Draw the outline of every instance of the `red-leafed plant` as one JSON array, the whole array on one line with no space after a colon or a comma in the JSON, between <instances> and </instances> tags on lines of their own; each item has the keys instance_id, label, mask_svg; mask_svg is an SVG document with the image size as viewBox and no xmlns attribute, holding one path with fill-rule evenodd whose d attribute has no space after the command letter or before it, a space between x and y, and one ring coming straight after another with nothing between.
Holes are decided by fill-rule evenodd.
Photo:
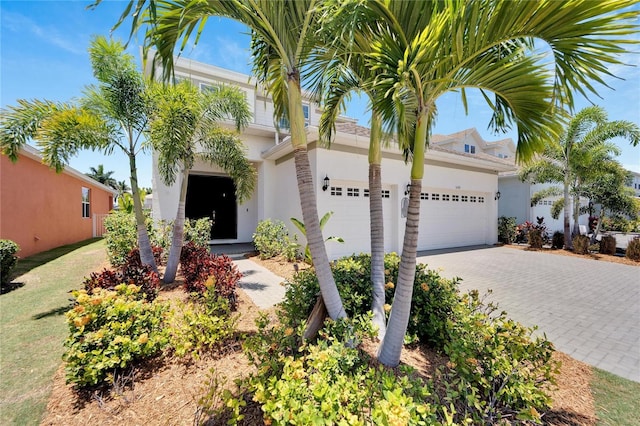
<instances>
[{"instance_id":1,"label":"red-leafed plant","mask_svg":"<svg viewBox=\"0 0 640 426\"><path fill-rule=\"evenodd\" d=\"M99 273L92 273L84 282L84 287L88 294L92 294L95 289L100 288L114 290L117 285L122 284L133 284L140 287L142 292L146 295L147 300L151 301L156 298L160 285L160 280L158 274L152 270L150 266L146 265L142 265L140 258L138 249L136 248L129 252L122 267L116 271L105 269Z\"/></svg>"},{"instance_id":2,"label":"red-leafed plant","mask_svg":"<svg viewBox=\"0 0 640 426\"><path fill-rule=\"evenodd\" d=\"M207 248L198 246L189 241L182 249L180 261L181 269L185 282L185 290L190 293L194 292L200 294L204 294L207 288L213 286L216 294L229 300L231 309L235 309L236 303L236 290L238 282L242 275L230 258L224 255L217 256L210 253Z\"/></svg>"}]
</instances>

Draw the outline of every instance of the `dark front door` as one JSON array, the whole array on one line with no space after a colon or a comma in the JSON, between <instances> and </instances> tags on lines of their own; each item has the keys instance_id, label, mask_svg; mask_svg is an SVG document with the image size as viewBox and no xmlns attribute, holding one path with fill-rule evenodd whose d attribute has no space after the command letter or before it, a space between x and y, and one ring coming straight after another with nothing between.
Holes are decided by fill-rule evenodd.
<instances>
[{"instance_id":1,"label":"dark front door","mask_svg":"<svg viewBox=\"0 0 640 426\"><path fill-rule=\"evenodd\" d=\"M235 196L235 188L232 179L227 177L196 175L190 175L188 181L185 211L186 217L190 219L197 219L205 217L213 220L213 224L211 234L211 239L237 239L237 208Z\"/></svg>"}]
</instances>

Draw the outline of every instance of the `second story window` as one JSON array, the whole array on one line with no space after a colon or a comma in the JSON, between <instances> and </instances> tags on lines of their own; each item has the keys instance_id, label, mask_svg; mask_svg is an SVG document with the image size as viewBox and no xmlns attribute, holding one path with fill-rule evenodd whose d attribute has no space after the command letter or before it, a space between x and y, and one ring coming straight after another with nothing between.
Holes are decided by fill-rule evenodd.
<instances>
[{"instance_id":1,"label":"second story window","mask_svg":"<svg viewBox=\"0 0 640 426\"><path fill-rule=\"evenodd\" d=\"M305 123L305 127L308 127L310 124L310 105L308 104L303 104L302 106ZM290 128L290 123L288 119L284 118L282 118L279 122L279 128L282 130L289 130Z\"/></svg>"},{"instance_id":2,"label":"second story window","mask_svg":"<svg viewBox=\"0 0 640 426\"><path fill-rule=\"evenodd\" d=\"M463 152L468 153L475 154L476 152L476 148L474 145L466 144L465 145L464 149L465 151Z\"/></svg>"}]
</instances>

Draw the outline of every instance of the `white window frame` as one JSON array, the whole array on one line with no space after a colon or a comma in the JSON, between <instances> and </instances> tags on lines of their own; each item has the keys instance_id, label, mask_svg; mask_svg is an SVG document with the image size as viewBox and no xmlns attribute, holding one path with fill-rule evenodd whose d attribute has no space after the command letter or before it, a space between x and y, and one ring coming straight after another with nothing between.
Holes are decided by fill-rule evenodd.
<instances>
[{"instance_id":1,"label":"white window frame","mask_svg":"<svg viewBox=\"0 0 640 426\"><path fill-rule=\"evenodd\" d=\"M81 188L82 204L82 218L89 218L91 217L90 213L90 206L91 192L90 188L84 187Z\"/></svg>"}]
</instances>

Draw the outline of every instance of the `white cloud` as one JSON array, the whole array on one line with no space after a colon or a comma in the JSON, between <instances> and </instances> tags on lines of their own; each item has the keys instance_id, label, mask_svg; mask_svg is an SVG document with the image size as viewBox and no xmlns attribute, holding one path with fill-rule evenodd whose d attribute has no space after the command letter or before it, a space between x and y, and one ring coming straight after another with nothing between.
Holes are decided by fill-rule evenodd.
<instances>
[{"instance_id":1,"label":"white cloud","mask_svg":"<svg viewBox=\"0 0 640 426\"><path fill-rule=\"evenodd\" d=\"M77 44L77 41L67 39L55 28L51 26L41 26L29 18L21 14L10 12L2 10L2 24L3 30L8 30L16 33L20 33L20 37L25 32L29 33L34 36L47 43L74 54L86 54L85 46Z\"/></svg>"}]
</instances>

